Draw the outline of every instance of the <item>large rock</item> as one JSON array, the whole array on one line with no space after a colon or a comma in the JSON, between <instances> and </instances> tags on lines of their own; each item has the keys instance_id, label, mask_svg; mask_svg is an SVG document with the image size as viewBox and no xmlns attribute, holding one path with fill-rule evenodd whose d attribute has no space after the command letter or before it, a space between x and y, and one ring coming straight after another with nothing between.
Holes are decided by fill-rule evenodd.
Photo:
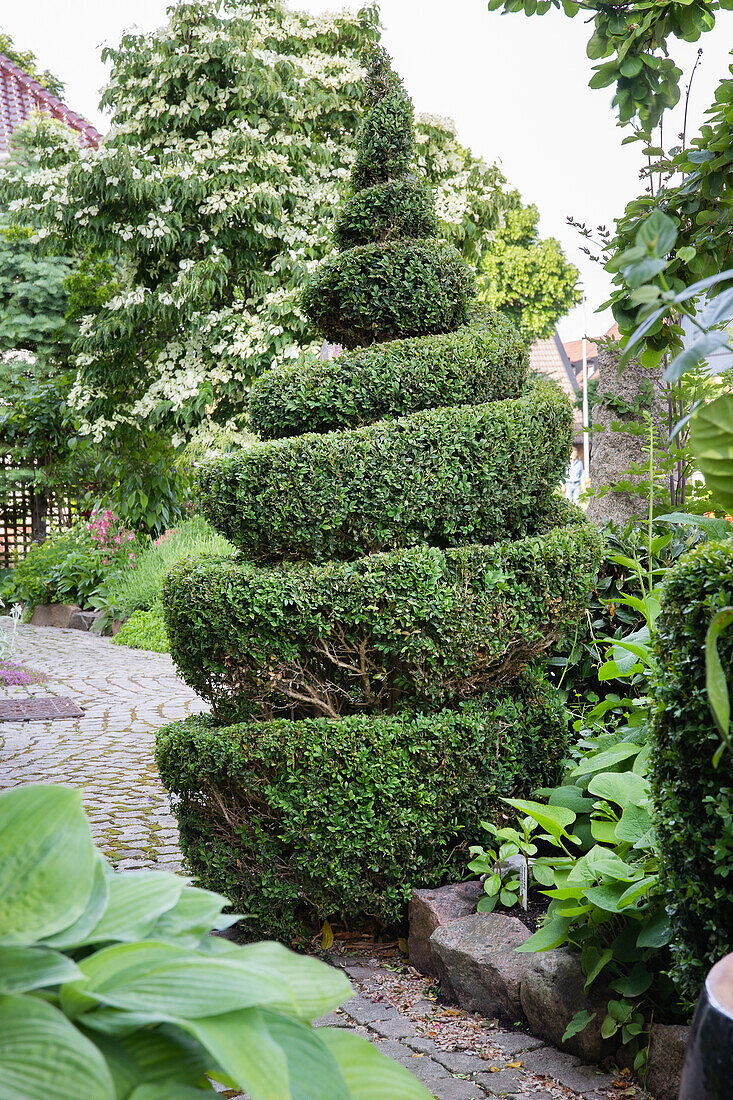
<instances>
[{"instance_id":1,"label":"large rock","mask_svg":"<svg viewBox=\"0 0 733 1100\"><path fill-rule=\"evenodd\" d=\"M430 944L437 960L441 984L449 993L453 993L460 1006L470 1011L477 1011L488 1017L501 1017L514 1021L522 1018L520 995L522 976L532 956L516 953L515 948L526 942L531 933L518 918L496 913L478 913L450 921L431 935Z\"/></svg>"},{"instance_id":2,"label":"large rock","mask_svg":"<svg viewBox=\"0 0 733 1100\"><path fill-rule=\"evenodd\" d=\"M429 941L433 931L451 921L475 912L477 902L483 893L482 883L476 880L432 889L414 889L409 906L409 928L408 947L410 964L423 973L438 977L438 964Z\"/></svg>"},{"instance_id":3,"label":"large rock","mask_svg":"<svg viewBox=\"0 0 733 1100\"><path fill-rule=\"evenodd\" d=\"M677 1100L679 1094L682 1071L690 1028L682 1025L671 1025L655 1024L651 1027L648 1072L646 1082L646 1090L657 1100Z\"/></svg>"},{"instance_id":4,"label":"large rock","mask_svg":"<svg viewBox=\"0 0 733 1100\"><path fill-rule=\"evenodd\" d=\"M71 616L69 622L69 628L88 632L91 630L95 622L100 616L102 612L94 611L75 611Z\"/></svg>"},{"instance_id":5,"label":"large rock","mask_svg":"<svg viewBox=\"0 0 733 1100\"><path fill-rule=\"evenodd\" d=\"M81 610L77 605L65 604L52 604L48 605L40 605L34 608L31 620L31 625L48 627L65 628L69 627L72 616Z\"/></svg>"},{"instance_id":6,"label":"large rock","mask_svg":"<svg viewBox=\"0 0 733 1100\"><path fill-rule=\"evenodd\" d=\"M618 1042L602 1039L600 1029L605 1016L608 997L601 989L587 991L579 955L565 948L559 948L554 950L529 954L522 978L520 1004L533 1034L586 1060L597 1063L614 1054ZM564 1043L562 1037L570 1021L580 1009L595 1012L596 1016L582 1031Z\"/></svg>"}]
</instances>

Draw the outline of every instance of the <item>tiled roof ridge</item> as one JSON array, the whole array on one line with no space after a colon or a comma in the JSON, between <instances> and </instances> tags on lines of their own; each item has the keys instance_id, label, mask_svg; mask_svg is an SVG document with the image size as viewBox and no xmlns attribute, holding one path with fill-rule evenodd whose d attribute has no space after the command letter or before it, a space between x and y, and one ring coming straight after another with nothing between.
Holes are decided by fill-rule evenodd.
<instances>
[{"instance_id":1,"label":"tiled roof ridge","mask_svg":"<svg viewBox=\"0 0 733 1100\"><path fill-rule=\"evenodd\" d=\"M94 147L98 147L103 138L102 134L88 121L65 105L61 100L46 89L37 81L6 56L0 53L0 71L5 71L11 75L38 101L44 104L51 114L82 134L88 143Z\"/></svg>"}]
</instances>

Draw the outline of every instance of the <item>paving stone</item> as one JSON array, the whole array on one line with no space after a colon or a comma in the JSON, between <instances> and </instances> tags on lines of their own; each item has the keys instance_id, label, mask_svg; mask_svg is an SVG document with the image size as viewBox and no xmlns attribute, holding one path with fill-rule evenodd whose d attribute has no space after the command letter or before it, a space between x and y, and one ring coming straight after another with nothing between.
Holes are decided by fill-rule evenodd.
<instances>
[{"instance_id":1,"label":"paving stone","mask_svg":"<svg viewBox=\"0 0 733 1100\"><path fill-rule=\"evenodd\" d=\"M563 1053L553 1048L546 1047L539 1050L533 1051L523 1056L524 1067L538 1075L544 1075L552 1078L569 1088L580 1093L589 1092L611 1087L613 1078L596 1067L582 1062L574 1056Z\"/></svg>"},{"instance_id":2,"label":"paving stone","mask_svg":"<svg viewBox=\"0 0 733 1100\"><path fill-rule=\"evenodd\" d=\"M407 1037L404 1041L405 1045L414 1051L428 1054L432 1056L436 1052L441 1050L433 1040L421 1036Z\"/></svg>"},{"instance_id":3,"label":"paving stone","mask_svg":"<svg viewBox=\"0 0 733 1100\"><path fill-rule=\"evenodd\" d=\"M452 1078L448 1078L431 1083L427 1086L438 1100L485 1100L486 1093L480 1086L473 1082Z\"/></svg>"},{"instance_id":4,"label":"paving stone","mask_svg":"<svg viewBox=\"0 0 733 1100\"><path fill-rule=\"evenodd\" d=\"M505 1069L495 1073L486 1071L476 1075L475 1080L485 1088L490 1096L514 1096L526 1089L527 1082L526 1076L519 1070Z\"/></svg>"},{"instance_id":5,"label":"paving stone","mask_svg":"<svg viewBox=\"0 0 733 1100\"><path fill-rule=\"evenodd\" d=\"M377 1034L383 1037L391 1039L401 1039L411 1037L417 1033L414 1024L404 1017L399 1016L395 1019L375 1020L370 1026Z\"/></svg>"},{"instance_id":6,"label":"paving stone","mask_svg":"<svg viewBox=\"0 0 733 1100\"><path fill-rule=\"evenodd\" d=\"M391 1020L400 1020L399 1014L389 1001L373 1002L361 997L354 997L344 1003L343 1008L354 1020L361 1024L371 1024L376 1021Z\"/></svg>"},{"instance_id":7,"label":"paving stone","mask_svg":"<svg viewBox=\"0 0 733 1100\"><path fill-rule=\"evenodd\" d=\"M545 1045L543 1041L531 1035L521 1032L498 1031L491 1031L490 1042L507 1055L513 1055L537 1049Z\"/></svg>"},{"instance_id":8,"label":"paving stone","mask_svg":"<svg viewBox=\"0 0 733 1100\"><path fill-rule=\"evenodd\" d=\"M476 1073L485 1067L486 1062L476 1054L463 1052L451 1052L442 1050L438 1050L432 1057L452 1073Z\"/></svg>"},{"instance_id":9,"label":"paving stone","mask_svg":"<svg viewBox=\"0 0 733 1100\"><path fill-rule=\"evenodd\" d=\"M451 1077L445 1069L426 1055L420 1055L396 1040L386 1040L375 1043L376 1048L389 1057L406 1067L416 1077L432 1089L432 1082Z\"/></svg>"}]
</instances>

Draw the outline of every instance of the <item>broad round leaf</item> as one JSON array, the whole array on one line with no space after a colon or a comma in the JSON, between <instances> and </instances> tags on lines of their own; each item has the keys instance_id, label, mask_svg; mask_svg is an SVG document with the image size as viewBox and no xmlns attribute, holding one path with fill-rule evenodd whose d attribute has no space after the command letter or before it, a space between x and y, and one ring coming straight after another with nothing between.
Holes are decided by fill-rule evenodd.
<instances>
[{"instance_id":1,"label":"broad round leaf","mask_svg":"<svg viewBox=\"0 0 733 1100\"><path fill-rule=\"evenodd\" d=\"M186 884L184 879L166 872L131 871L117 873L107 880L109 892L106 908L100 920L88 934L83 942L89 944L113 941L134 942L147 938L159 918L176 906Z\"/></svg>"},{"instance_id":2,"label":"broad round leaf","mask_svg":"<svg viewBox=\"0 0 733 1100\"><path fill-rule=\"evenodd\" d=\"M264 959L245 959L229 954L219 957L204 956L172 945L145 942L133 944L122 944L104 948L83 961L85 979L62 987L62 1005L70 1015L88 1011L97 1002L162 1021L206 1017L264 1004L290 1012L295 1010L294 993L289 983Z\"/></svg>"},{"instance_id":3,"label":"broad round leaf","mask_svg":"<svg viewBox=\"0 0 733 1100\"><path fill-rule=\"evenodd\" d=\"M365 1039L351 1032L336 1028L320 1028L319 1034L334 1056L350 1090L344 1100L413 1100L429 1100L430 1094L421 1083L403 1067L389 1059Z\"/></svg>"},{"instance_id":4,"label":"broad round leaf","mask_svg":"<svg viewBox=\"0 0 733 1100\"><path fill-rule=\"evenodd\" d=\"M0 942L31 943L65 929L80 918L86 908L92 888L95 854L89 827L83 812L80 793L64 786L31 785L4 791L0 797Z\"/></svg>"},{"instance_id":5,"label":"broad round leaf","mask_svg":"<svg viewBox=\"0 0 733 1100\"><path fill-rule=\"evenodd\" d=\"M202 938L215 926L223 927L220 919L222 910L229 903L226 898L216 893L185 885L175 905L160 916L149 933L149 938L162 942L168 942L189 947L196 947ZM224 928L236 921L237 917L233 915L230 919L224 918Z\"/></svg>"},{"instance_id":6,"label":"broad round leaf","mask_svg":"<svg viewBox=\"0 0 733 1100\"><path fill-rule=\"evenodd\" d=\"M0 995L0 1100L18 1100L22 1097L51 1097L55 1100L80 1100L86 1098L97 1100L114 1100L115 1093L111 1076L100 1051L69 1022L65 1016L52 1005L37 998L18 995Z\"/></svg>"},{"instance_id":7,"label":"broad round leaf","mask_svg":"<svg viewBox=\"0 0 733 1100\"><path fill-rule=\"evenodd\" d=\"M109 891L109 868L102 854L97 849L91 892L85 910L76 922L59 932L43 939L44 946L62 949L72 948L84 943L91 930L98 924L106 908Z\"/></svg>"},{"instance_id":8,"label":"broad round leaf","mask_svg":"<svg viewBox=\"0 0 733 1100\"><path fill-rule=\"evenodd\" d=\"M82 977L82 973L76 964L66 956L56 951L42 947L27 947L16 945L0 945L0 993L23 992L56 985Z\"/></svg>"},{"instance_id":9,"label":"broad round leaf","mask_svg":"<svg viewBox=\"0 0 733 1100\"><path fill-rule=\"evenodd\" d=\"M289 992L289 1001L270 1002L270 1007L310 1020L316 1019L339 1006L352 994L352 987L342 970L327 965L319 960L295 953L276 942L266 941L245 946L234 957L250 965L254 963L277 977L279 982L287 985Z\"/></svg>"},{"instance_id":10,"label":"broad round leaf","mask_svg":"<svg viewBox=\"0 0 733 1100\"><path fill-rule=\"evenodd\" d=\"M272 1037L264 1021L262 1012L255 1007L206 1018L182 1020L178 1022L210 1053L213 1063L217 1065L255 1100L288 1100L291 1096L289 1071L285 1052ZM306 1024L298 1024L304 1030L309 1030Z\"/></svg>"},{"instance_id":11,"label":"broad round leaf","mask_svg":"<svg viewBox=\"0 0 733 1100\"><path fill-rule=\"evenodd\" d=\"M725 394L699 409L691 421L690 439L693 451L715 503L729 509L733 507L733 394Z\"/></svg>"}]
</instances>

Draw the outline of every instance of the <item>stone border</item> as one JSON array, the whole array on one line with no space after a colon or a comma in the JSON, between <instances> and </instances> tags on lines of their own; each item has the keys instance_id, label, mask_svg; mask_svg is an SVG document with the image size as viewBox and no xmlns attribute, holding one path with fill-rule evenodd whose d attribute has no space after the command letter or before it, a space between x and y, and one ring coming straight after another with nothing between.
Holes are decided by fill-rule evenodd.
<instances>
[{"instance_id":1,"label":"stone border","mask_svg":"<svg viewBox=\"0 0 733 1100\"><path fill-rule=\"evenodd\" d=\"M468 1011L525 1024L536 1037L593 1064L608 1064L618 1052L618 1041L601 1037L600 1026L606 1014L606 1003L615 994L596 986L587 992L578 954L566 948L525 954L515 951L532 934L518 918L500 913L476 913L476 903L483 890L480 882L468 882L430 890L414 890L409 909L409 962L417 969L440 980L442 992ZM677 1100L689 1028L683 1026L652 1024L649 1066L645 1087L656 1100ZM582 1032L565 1041L561 1041L570 1020L581 1008L597 1014Z\"/></svg>"}]
</instances>

